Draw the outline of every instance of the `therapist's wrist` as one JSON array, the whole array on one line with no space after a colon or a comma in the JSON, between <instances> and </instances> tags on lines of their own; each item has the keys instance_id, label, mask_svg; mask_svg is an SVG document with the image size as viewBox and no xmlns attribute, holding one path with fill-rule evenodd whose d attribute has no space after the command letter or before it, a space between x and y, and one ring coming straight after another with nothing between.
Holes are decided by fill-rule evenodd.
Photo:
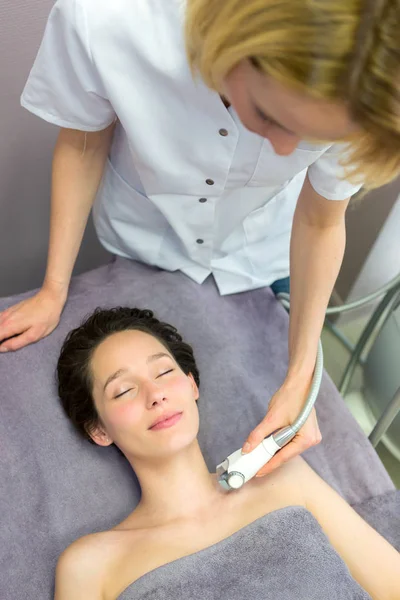
<instances>
[{"instance_id":1,"label":"therapist's wrist","mask_svg":"<svg viewBox=\"0 0 400 600\"><path fill-rule=\"evenodd\" d=\"M69 286L69 282L53 279L55 278L46 277L42 285L42 291L51 293L51 294L59 299L61 303L65 303L68 293Z\"/></svg>"},{"instance_id":2,"label":"therapist's wrist","mask_svg":"<svg viewBox=\"0 0 400 600\"><path fill-rule=\"evenodd\" d=\"M305 387L309 386L313 376L315 365L315 360L308 360L301 363L294 363L289 365L287 373L285 379L285 387L288 387L289 389L301 387Z\"/></svg>"}]
</instances>

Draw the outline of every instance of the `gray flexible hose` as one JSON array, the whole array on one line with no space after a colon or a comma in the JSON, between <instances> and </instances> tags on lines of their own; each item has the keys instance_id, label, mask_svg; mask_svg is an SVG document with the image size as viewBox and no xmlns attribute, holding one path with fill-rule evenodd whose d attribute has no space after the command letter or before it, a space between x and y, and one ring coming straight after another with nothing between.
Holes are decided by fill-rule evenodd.
<instances>
[{"instance_id":1,"label":"gray flexible hose","mask_svg":"<svg viewBox=\"0 0 400 600\"><path fill-rule=\"evenodd\" d=\"M289 442L303 426L307 420L313 408L319 392L323 373L323 351L321 342L319 339L316 362L310 390L307 399L303 408L293 424L284 428L273 434L273 439L281 448Z\"/></svg>"},{"instance_id":2,"label":"gray flexible hose","mask_svg":"<svg viewBox=\"0 0 400 600\"><path fill-rule=\"evenodd\" d=\"M258 452L259 447L263 446L262 455L258 454L256 459L257 463L262 459L264 465L268 462L267 455L270 458L278 451L291 441L306 422L313 408L318 395L323 373L323 351L320 339L318 343L317 355L310 389L305 403L295 421L289 426L284 427L276 431L263 440L253 452ZM239 449L217 466L217 472L220 484L225 490L238 489L246 482L246 478L253 477L257 470L254 470L250 476L249 471L250 463L243 463L254 453L250 453L249 457L244 457L241 455L238 459L238 454L241 454ZM230 462L233 458L234 467Z\"/></svg>"},{"instance_id":3,"label":"gray flexible hose","mask_svg":"<svg viewBox=\"0 0 400 600\"><path fill-rule=\"evenodd\" d=\"M371 293L366 296L352 302L338 306L328 307L326 313L327 315L340 313L355 309L365 305L380 297L382 295L396 286L400 284L400 274L399 274L386 284L374 292ZM285 308L290 308L290 296L286 293L282 292L277 295L277 297L282 303Z\"/></svg>"},{"instance_id":4,"label":"gray flexible hose","mask_svg":"<svg viewBox=\"0 0 400 600\"><path fill-rule=\"evenodd\" d=\"M284 428L273 434L274 440L281 448L289 442L296 434L306 421L314 405L319 390L323 372L323 354L321 341L319 340L316 364L315 368L310 392L306 402L301 412L295 422L290 426ZM364 297L349 303L327 309L326 314L334 314L344 312L358 308L367 304L378 298L387 292L394 289L400 285L400 273L386 284L377 290ZM290 309L290 295L281 291L277 297L286 309ZM388 410L387 420L393 419L393 412L392 403L398 405L399 399L397 393ZM380 430L374 433L377 441L382 434Z\"/></svg>"},{"instance_id":5,"label":"gray flexible hose","mask_svg":"<svg viewBox=\"0 0 400 600\"><path fill-rule=\"evenodd\" d=\"M305 423L313 407L317 397L322 379L323 369L323 353L321 341L319 339L316 363L310 392L303 408L301 412L293 424L284 428L273 434L274 441L282 448L285 445L292 439ZM327 308L326 314L334 314L344 312L358 308L373 301L395 287L400 284L400 273L389 282L374 292L364 297L349 303L340 306ZM286 309L290 309L290 295L286 293L282 292L276 295Z\"/></svg>"},{"instance_id":6,"label":"gray flexible hose","mask_svg":"<svg viewBox=\"0 0 400 600\"><path fill-rule=\"evenodd\" d=\"M321 340L319 340L318 345L316 361L310 390L304 406L296 419L292 424L274 433L273 438L277 445L282 448L294 438L296 434L303 426L307 420L313 408L319 392L323 373L323 350ZM281 293L276 296L286 308L290 308L290 295L285 293Z\"/></svg>"}]
</instances>

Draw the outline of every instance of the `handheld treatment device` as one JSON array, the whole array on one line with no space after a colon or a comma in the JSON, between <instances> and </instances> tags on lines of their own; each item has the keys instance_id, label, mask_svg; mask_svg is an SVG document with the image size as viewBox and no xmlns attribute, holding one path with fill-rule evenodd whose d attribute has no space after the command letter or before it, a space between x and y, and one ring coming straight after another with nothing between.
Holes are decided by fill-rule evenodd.
<instances>
[{"instance_id":1,"label":"handheld treatment device","mask_svg":"<svg viewBox=\"0 0 400 600\"><path fill-rule=\"evenodd\" d=\"M239 489L248 481L282 448L291 441L298 431L302 428L310 414L316 400L319 390L321 382L323 370L323 354L321 342L319 341L317 356L310 392L302 410L293 424L278 430L266 438L253 450L249 453L243 455L241 448L237 450L230 455L221 463L217 467L217 474L220 485L227 490Z\"/></svg>"}]
</instances>

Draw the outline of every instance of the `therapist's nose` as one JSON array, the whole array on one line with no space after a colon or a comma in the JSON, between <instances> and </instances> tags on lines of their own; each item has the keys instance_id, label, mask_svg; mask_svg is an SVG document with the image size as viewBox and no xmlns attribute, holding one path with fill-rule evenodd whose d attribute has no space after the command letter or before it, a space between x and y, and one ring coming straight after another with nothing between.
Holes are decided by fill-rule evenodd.
<instances>
[{"instance_id":1,"label":"therapist's nose","mask_svg":"<svg viewBox=\"0 0 400 600\"><path fill-rule=\"evenodd\" d=\"M266 136L270 142L274 149L275 153L281 156L287 156L293 153L300 141L298 137L289 133L285 133L284 131L277 131L276 129L270 131Z\"/></svg>"}]
</instances>

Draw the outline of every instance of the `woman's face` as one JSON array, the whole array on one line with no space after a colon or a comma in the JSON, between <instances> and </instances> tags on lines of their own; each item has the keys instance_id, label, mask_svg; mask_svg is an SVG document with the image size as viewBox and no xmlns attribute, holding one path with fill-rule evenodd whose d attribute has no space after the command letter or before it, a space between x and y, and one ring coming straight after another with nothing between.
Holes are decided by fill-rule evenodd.
<instances>
[{"instance_id":1,"label":"woman's face","mask_svg":"<svg viewBox=\"0 0 400 600\"><path fill-rule=\"evenodd\" d=\"M244 126L251 131L269 140L278 155L290 155L302 139L321 141L333 141L341 140L356 130L357 126L351 119L349 112L345 105L337 102L322 100L317 100L299 92L288 88L256 69L249 60L243 60L231 71L225 79L222 86L222 92L235 109Z\"/></svg>"},{"instance_id":2,"label":"woman's face","mask_svg":"<svg viewBox=\"0 0 400 600\"><path fill-rule=\"evenodd\" d=\"M199 419L196 401L200 394L191 374L185 375L168 350L155 338L141 331L127 330L110 336L98 346L94 353L90 366L93 380L93 399L103 426L91 436L99 445L108 445L113 441L128 457L164 457L187 446L197 438ZM167 422L165 418L173 415ZM163 423L154 424L164 419Z\"/></svg>"}]
</instances>

